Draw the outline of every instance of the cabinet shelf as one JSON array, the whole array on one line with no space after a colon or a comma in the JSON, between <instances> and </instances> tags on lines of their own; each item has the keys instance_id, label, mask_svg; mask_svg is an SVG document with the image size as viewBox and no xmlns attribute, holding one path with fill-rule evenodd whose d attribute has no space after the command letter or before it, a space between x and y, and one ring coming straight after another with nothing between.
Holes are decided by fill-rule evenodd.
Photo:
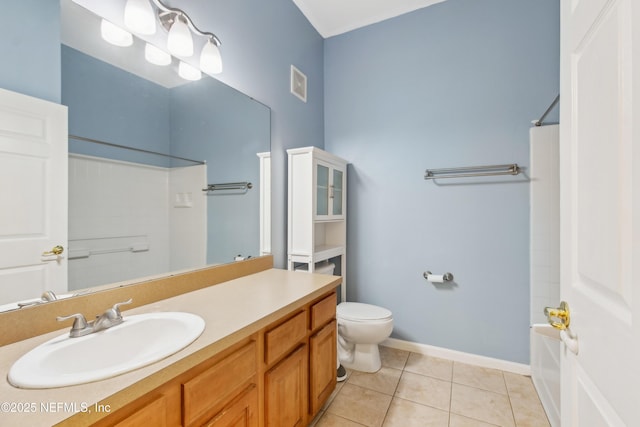
<instances>
[{"instance_id":1,"label":"cabinet shelf","mask_svg":"<svg viewBox=\"0 0 640 427\"><path fill-rule=\"evenodd\" d=\"M314 247L313 253L307 254L290 254L290 258L291 262L298 263L314 263L324 261L335 257L344 255L345 251L345 247L341 245L323 245Z\"/></svg>"}]
</instances>

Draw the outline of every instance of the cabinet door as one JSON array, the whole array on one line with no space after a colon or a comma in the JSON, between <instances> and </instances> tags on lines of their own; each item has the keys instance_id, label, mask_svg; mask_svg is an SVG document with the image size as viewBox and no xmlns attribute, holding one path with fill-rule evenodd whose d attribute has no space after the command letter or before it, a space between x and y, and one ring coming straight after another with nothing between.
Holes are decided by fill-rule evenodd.
<instances>
[{"instance_id":1,"label":"cabinet door","mask_svg":"<svg viewBox=\"0 0 640 427\"><path fill-rule=\"evenodd\" d=\"M252 385L244 394L234 401L208 422L204 424L207 427L258 427L257 409L258 403L258 395L256 386Z\"/></svg>"},{"instance_id":2,"label":"cabinet door","mask_svg":"<svg viewBox=\"0 0 640 427\"><path fill-rule=\"evenodd\" d=\"M315 218L318 220L335 220L344 218L345 192L345 170L341 167L320 161L316 159L315 166L315 195L316 201Z\"/></svg>"},{"instance_id":3,"label":"cabinet door","mask_svg":"<svg viewBox=\"0 0 640 427\"><path fill-rule=\"evenodd\" d=\"M310 338L310 392L311 416L313 417L321 408L336 387L336 370L337 366L336 349L337 344L336 339L336 321L333 320L317 333Z\"/></svg>"},{"instance_id":4,"label":"cabinet door","mask_svg":"<svg viewBox=\"0 0 640 427\"><path fill-rule=\"evenodd\" d=\"M343 215L344 195L345 195L344 190L344 173L341 169L335 168L332 171L332 181L330 185L330 203L332 207L332 216L336 217L340 217Z\"/></svg>"},{"instance_id":5,"label":"cabinet door","mask_svg":"<svg viewBox=\"0 0 640 427\"><path fill-rule=\"evenodd\" d=\"M316 162L316 216L321 217L326 217L329 215L330 189L330 167L319 162Z\"/></svg>"},{"instance_id":6,"label":"cabinet door","mask_svg":"<svg viewBox=\"0 0 640 427\"><path fill-rule=\"evenodd\" d=\"M265 426L270 427L304 427L306 420L307 404L307 380L308 376L307 351L306 345L302 345L290 355L265 374Z\"/></svg>"}]
</instances>

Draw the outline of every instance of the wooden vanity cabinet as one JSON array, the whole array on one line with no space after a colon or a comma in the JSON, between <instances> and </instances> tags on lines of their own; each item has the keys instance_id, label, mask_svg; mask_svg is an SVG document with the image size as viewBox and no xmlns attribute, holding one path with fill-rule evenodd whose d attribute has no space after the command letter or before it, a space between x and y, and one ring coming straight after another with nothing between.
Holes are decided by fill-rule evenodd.
<instances>
[{"instance_id":1,"label":"wooden vanity cabinet","mask_svg":"<svg viewBox=\"0 0 640 427\"><path fill-rule=\"evenodd\" d=\"M265 373L265 427L301 427L306 426L307 416L308 353L306 343L298 347L290 354L272 368Z\"/></svg>"},{"instance_id":2,"label":"wooden vanity cabinet","mask_svg":"<svg viewBox=\"0 0 640 427\"><path fill-rule=\"evenodd\" d=\"M264 398L265 416L265 427L290 427L306 425L308 402L308 349L306 341L308 334L308 310L304 309L299 311L289 318L268 327L264 335L265 351L265 389Z\"/></svg>"},{"instance_id":3,"label":"wooden vanity cabinet","mask_svg":"<svg viewBox=\"0 0 640 427\"><path fill-rule=\"evenodd\" d=\"M181 426L180 411L180 390L178 384L170 384L162 387L122 409L96 425L100 426L131 427L146 426L151 425L161 427Z\"/></svg>"},{"instance_id":4,"label":"wooden vanity cabinet","mask_svg":"<svg viewBox=\"0 0 640 427\"><path fill-rule=\"evenodd\" d=\"M183 426L188 427L206 425L211 422L218 426L225 425L222 420L228 419L227 413L239 413L241 409L245 409L244 418L247 422L257 421L255 414L257 407L257 400L251 406L250 392L257 387L257 350L255 341L251 341L187 381L182 381L182 410ZM240 408L236 404L236 400L240 401ZM240 425L236 423L229 425ZM231 419L236 420L232 415Z\"/></svg>"},{"instance_id":5,"label":"wooden vanity cabinet","mask_svg":"<svg viewBox=\"0 0 640 427\"><path fill-rule=\"evenodd\" d=\"M250 339L246 339L182 374L153 391L129 404L95 424L95 427L111 426L128 427L155 426L153 427L232 426L259 427L259 405L257 365L258 350L256 341L257 335L253 335Z\"/></svg>"},{"instance_id":6,"label":"wooden vanity cabinet","mask_svg":"<svg viewBox=\"0 0 640 427\"><path fill-rule=\"evenodd\" d=\"M332 393L336 385L337 351L336 307L337 299L336 292L332 292L310 303L304 310L281 322L273 324L265 333L265 427L290 427L305 426L313 419Z\"/></svg>"},{"instance_id":7,"label":"wooden vanity cabinet","mask_svg":"<svg viewBox=\"0 0 640 427\"><path fill-rule=\"evenodd\" d=\"M214 427L305 427L312 420L336 387L336 292L331 292L295 310L247 338L194 367L101 420L93 426L136 427L140 426L185 427L203 426Z\"/></svg>"},{"instance_id":8,"label":"wooden vanity cabinet","mask_svg":"<svg viewBox=\"0 0 640 427\"><path fill-rule=\"evenodd\" d=\"M311 420L317 414L336 387L337 351L337 344L336 301L336 293L332 293L311 306L310 326L311 334L309 341L309 409Z\"/></svg>"}]
</instances>

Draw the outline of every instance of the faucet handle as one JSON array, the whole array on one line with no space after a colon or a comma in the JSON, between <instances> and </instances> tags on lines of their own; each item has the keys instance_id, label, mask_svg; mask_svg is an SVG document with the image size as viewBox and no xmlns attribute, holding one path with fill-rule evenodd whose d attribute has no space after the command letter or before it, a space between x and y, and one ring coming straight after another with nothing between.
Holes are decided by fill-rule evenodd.
<instances>
[{"instance_id":1,"label":"faucet handle","mask_svg":"<svg viewBox=\"0 0 640 427\"><path fill-rule=\"evenodd\" d=\"M73 318L75 319L70 332L70 337L76 337L80 336L85 335L91 332L91 328L88 323L84 315L80 313L76 313L68 316L58 316L56 321L64 321Z\"/></svg>"},{"instance_id":2,"label":"faucet handle","mask_svg":"<svg viewBox=\"0 0 640 427\"><path fill-rule=\"evenodd\" d=\"M129 300L122 302L117 303L113 305L112 309L118 317L119 317L123 316L121 315L120 306L125 305L131 304L133 300L130 298Z\"/></svg>"}]
</instances>

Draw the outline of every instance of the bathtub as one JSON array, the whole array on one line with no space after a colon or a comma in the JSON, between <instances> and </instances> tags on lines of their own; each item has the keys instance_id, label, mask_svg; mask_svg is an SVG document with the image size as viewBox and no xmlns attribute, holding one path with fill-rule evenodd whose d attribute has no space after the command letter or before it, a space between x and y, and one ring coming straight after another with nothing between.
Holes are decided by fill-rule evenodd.
<instances>
[{"instance_id":1,"label":"bathtub","mask_svg":"<svg viewBox=\"0 0 640 427\"><path fill-rule=\"evenodd\" d=\"M552 427L560 427L560 358L561 344L559 330L555 329L548 324L533 324L530 329L531 359L531 371L533 383L537 391L550 423Z\"/></svg>"}]
</instances>

